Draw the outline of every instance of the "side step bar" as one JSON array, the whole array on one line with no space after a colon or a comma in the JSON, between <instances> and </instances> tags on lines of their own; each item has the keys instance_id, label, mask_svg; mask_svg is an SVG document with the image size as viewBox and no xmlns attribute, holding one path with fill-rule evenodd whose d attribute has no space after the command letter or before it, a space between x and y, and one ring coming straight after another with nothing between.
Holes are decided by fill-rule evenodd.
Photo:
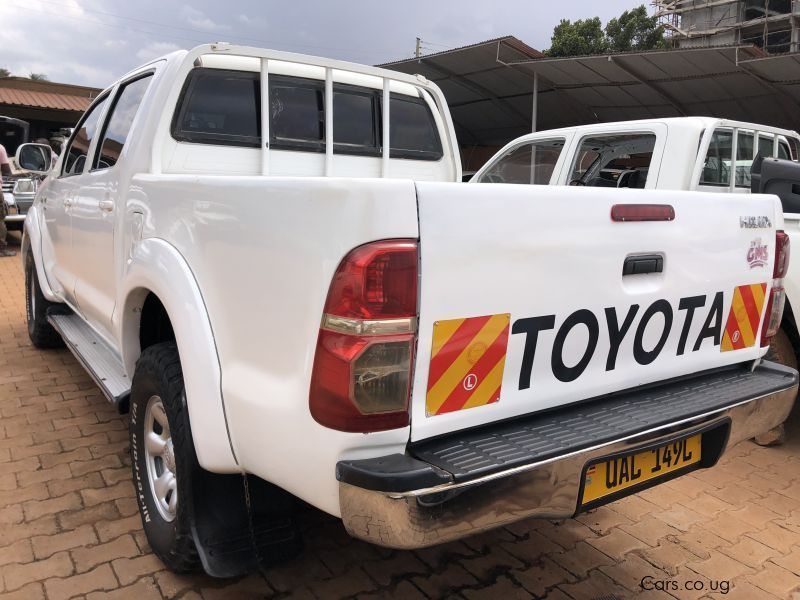
<instances>
[{"instance_id":1,"label":"side step bar","mask_svg":"<svg viewBox=\"0 0 800 600\"><path fill-rule=\"evenodd\" d=\"M62 337L67 347L92 378L109 401L116 405L127 401L130 391L131 382L127 375L121 362L114 352L78 315L49 312L47 318L50 323Z\"/></svg>"}]
</instances>

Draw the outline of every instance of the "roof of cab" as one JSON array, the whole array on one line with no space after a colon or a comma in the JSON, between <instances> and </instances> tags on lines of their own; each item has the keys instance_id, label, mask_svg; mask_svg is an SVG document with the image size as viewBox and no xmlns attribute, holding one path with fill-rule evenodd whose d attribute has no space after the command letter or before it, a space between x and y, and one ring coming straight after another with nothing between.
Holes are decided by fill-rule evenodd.
<instances>
[{"instance_id":1,"label":"roof of cab","mask_svg":"<svg viewBox=\"0 0 800 600\"><path fill-rule=\"evenodd\" d=\"M516 139L514 143L522 142L532 139L539 139L576 132L580 134L601 131L607 132L616 130L629 131L638 127L645 127L657 124L662 124L668 127L676 127L694 129L699 133L710 127L736 127L744 129L753 129L796 138L800 138L797 132L760 124L750 123L703 116L689 116L684 117L660 118L588 124L556 129L544 130L526 135Z\"/></svg>"}]
</instances>

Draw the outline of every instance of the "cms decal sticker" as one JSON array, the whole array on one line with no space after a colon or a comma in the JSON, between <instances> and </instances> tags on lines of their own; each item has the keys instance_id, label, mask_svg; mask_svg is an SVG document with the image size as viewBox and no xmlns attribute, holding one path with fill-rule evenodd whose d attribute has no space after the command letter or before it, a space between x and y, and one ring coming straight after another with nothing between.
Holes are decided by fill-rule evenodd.
<instances>
[{"instance_id":1,"label":"cms decal sticker","mask_svg":"<svg viewBox=\"0 0 800 600\"><path fill-rule=\"evenodd\" d=\"M725 352L754 346L761 318L762 309L764 305L766 292L766 283L739 286L735 288L720 351Z\"/></svg>"},{"instance_id":2,"label":"cms decal sticker","mask_svg":"<svg viewBox=\"0 0 800 600\"><path fill-rule=\"evenodd\" d=\"M766 244L763 244L761 238L757 238L751 242L751 243L746 256L750 269L767 266L769 258L768 248Z\"/></svg>"},{"instance_id":3,"label":"cms decal sticker","mask_svg":"<svg viewBox=\"0 0 800 600\"><path fill-rule=\"evenodd\" d=\"M432 416L494 403L500 399L510 325L510 313L460 319L438 321L434 323L431 358L426 399L426 415Z\"/></svg>"}]
</instances>

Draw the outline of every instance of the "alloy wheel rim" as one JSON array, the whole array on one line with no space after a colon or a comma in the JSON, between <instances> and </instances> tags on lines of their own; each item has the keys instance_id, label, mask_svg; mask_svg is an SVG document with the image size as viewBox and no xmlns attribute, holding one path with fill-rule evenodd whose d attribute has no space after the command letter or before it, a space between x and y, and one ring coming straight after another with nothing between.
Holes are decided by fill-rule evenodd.
<instances>
[{"instance_id":1,"label":"alloy wheel rim","mask_svg":"<svg viewBox=\"0 0 800 600\"><path fill-rule=\"evenodd\" d=\"M160 516L166 521L170 522L175 519L178 503L177 475L174 449L167 417L162 400L158 395L152 395L148 401L144 419L144 443L146 467L150 490Z\"/></svg>"}]
</instances>

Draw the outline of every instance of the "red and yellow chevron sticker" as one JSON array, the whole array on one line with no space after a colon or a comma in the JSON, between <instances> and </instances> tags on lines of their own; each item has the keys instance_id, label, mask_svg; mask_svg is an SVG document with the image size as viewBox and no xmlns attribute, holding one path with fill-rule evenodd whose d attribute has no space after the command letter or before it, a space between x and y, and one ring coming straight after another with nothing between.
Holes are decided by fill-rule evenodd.
<instances>
[{"instance_id":1,"label":"red and yellow chevron sticker","mask_svg":"<svg viewBox=\"0 0 800 600\"><path fill-rule=\"evenodd\" d=\"M721 345L721 352L736 350L753 346L755 343L765 299L766 283L739 286L735 288L732 302Z\"/></svg>"},{"instance_id":2,"label":"red and yellow chevron sticker","mask_svg":"<svg viewBox=\"0 0 800 600\"><path fill-rule=\"evenodd\" d=\"M426 415L432 416L494 403L500 399L500 395L510 326L510 313L477 317L434 322L432 349L426 400Z\"/></svg>"}]
</instances>

